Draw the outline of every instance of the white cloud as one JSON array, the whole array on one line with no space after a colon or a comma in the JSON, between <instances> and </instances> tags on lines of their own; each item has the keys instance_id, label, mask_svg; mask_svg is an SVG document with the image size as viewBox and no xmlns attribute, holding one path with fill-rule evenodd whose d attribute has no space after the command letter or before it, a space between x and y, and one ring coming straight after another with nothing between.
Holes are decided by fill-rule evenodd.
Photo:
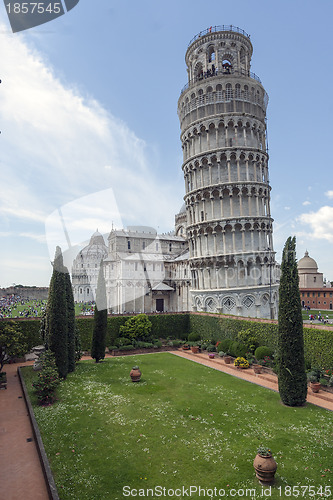
<instances>
[{"instance_id":1,"label":"white cloud","mask_svg":"<svg viewBox=\"0 0 333 500\"><path fill-rule=\"evenodd\" d=\"M3 200L0 210L10 216L40 220L56 208L76 198L108 188L112 188L123 217L133 223L172 223L173 217L169 215L172 204L181 205L182 190L177 193L153 176L153 166L149 164L148 146L130 130L126 124L106 111L96 100L79 92L74 86L64 85L57 77L55 72L35 49L27 43L24 36L16 37L7 35L2 37L0 48L2 86L0 94L0 121L2 129L2 168L6 174L2 180L1 192L8 193Z\"/></svg>"},{"instance_id":2,"label":"white cloud","mask_svg":"<svg viewBox=\"0 0 333 500\"><path fill-rule=\"evenodd\" d=\"M331 199L333 198L333 190L328 190L330 191L325 192L325 196L326 196Z\"/></svg>"},{"instance_id":3,"label":"white cloud","mask_svg":"<svg viewBox=\"0 0 333 500\"><path fill-rule=\"evenodd\" d=\"M333 243L333 207L329 206L323 206L316 212L312 212L300 215L297 220L302 224L305 224L309 226L309 230L300 232L299 235L310 237L314 239L323 239Z\"/></svg>"},{"instance_id":4,"label":"white cloud","mask_svg":"<svg viewBox=\"0 0 333 500\"><path fill-rule=\"evenodd\" d=\"M304 206L312 205L311 204L311 202L309 201L305 201L301 204Z\"/></svg>"},{"instance_id":5,"label":"white cloud","mask_svg":"<svg viewBox=\"0 0 333 500\"><path fill-rule=\"evenodd\" d=\"M14 35L0 25L2 34L0 48L1 72L0 103L1 146L0 221L4 223L2 237L12 238L18 256L12 254L13 259L20 259L19 250L20 246L24 247L28 237L31 241L25 256L26 274L37 270L39 260L34 261L31 246L42 242L44 225L52 213L72 202L77 200L75 216L70 225L72 246L88 238L97 228L103 233L110 232L113 220L119 227L122 220L125 225L150 225L165 231L173 228L174 214L182 205L183 185L169 185L154 174L156 165L150 164L150 147L132 131L123 121L106 110L91 96L85 95L73 85L65 84L44 57L32 44L33 37L24 34ZM49 230L45 236L52 257L56 243L68 248L68 241L62 227L58 225L56 231ZM0 261L0 273L10 282L17 278L11 267L4 269L5 261ZM113 192L113 199L99 199L99 192L109 190ZM79 201L91 195L95 200L81 206ZM41 259L39 279L46 270ZM31 280L32 272L27 280L32 284L39 284ZM180 169L180 165L175 165L174 169ZM22 237L22 245L17 241Z\"/></svg>"}]
</instances>

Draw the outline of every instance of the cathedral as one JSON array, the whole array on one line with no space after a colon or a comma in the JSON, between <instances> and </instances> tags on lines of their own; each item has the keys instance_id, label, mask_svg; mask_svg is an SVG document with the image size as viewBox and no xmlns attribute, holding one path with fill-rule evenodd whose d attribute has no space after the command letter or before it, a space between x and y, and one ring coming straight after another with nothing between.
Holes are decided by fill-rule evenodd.
<instances>
[{"instance_id":1,"label":"cathedral","mask_svg":"<svg viewBox=\"0 0 333 500\"><path fill-rule=\"evenodd\" d=\"M98 232L93 235L88 246L81 250L74 261L72 272L75 301L93 300L99 267L103 261L109 313L171 311L198 311L217 312L245 317L277 318L278 304L278 268L273 247L273 220L270 213L270 190L266 133L266 112L268 97L259 77L250 71L253 48L248 33L230 25L211 27L195 36L190 42L185 55L188 77L188 81L182 90L178 102L185 187L184 205L175 218L175 230L167 234L157 234L152 228L139 226L111 230L107 244Z\"/></svg>"}]
</instances>

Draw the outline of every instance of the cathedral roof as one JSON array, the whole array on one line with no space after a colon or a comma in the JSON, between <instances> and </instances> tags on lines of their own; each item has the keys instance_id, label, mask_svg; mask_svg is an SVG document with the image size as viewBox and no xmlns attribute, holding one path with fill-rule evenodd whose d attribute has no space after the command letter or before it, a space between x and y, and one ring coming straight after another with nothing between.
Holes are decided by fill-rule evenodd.
<instances>
[{"instance_id":1,"label":"cathedral roof","mask_svg":"<svg viewBox=\"0 0 333 500\"><path fill-rule=\"evenodd\" d=\"M301 273L307 273L312 272L317 273L318 269L318 266L316 262L313 258L309 257L309 254L307 250L303 258L299 260L298 265L298 272Z\"/></svg>"},{"instance_id":2,"label":"cathedral roof","mask_svg":"<svg viewBox=\"0 0 333 500\"><path fill-rule=\"evenodd\" d=\"M152 287L152 290L155 291L174 291L174 288L173 288L166 284L162 282L161 282L156 285L157 286Z\"/></svg>"},{"instance_id":3,"label":"cathedral roof","mask_svg":"<svg viewBox=\"0 0 333 500\"><path fill-rule=\"evenodd\" d=\"M179 214L186 213L186 206L184 202L179 212Z\"/></svg>"}]
</instances>

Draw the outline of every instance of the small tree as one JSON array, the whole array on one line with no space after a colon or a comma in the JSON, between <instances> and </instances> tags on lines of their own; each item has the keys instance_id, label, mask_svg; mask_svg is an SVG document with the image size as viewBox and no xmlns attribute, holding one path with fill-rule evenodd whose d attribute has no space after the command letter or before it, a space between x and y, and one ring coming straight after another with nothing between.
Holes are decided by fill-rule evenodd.
<instances>
[{"instance_id":1,"label":"small tree","mask_svg":"<svg viewBox=\"0 0 333 500\"><path fill-rule=\"evenodd\" d=\"M73 372L75 369L75 306L72 287L70 276L66 267L64 279L65 283L66 307L67 305L67 327L68 349L68 372Z\"/></svg>"},{"instance_id":2,"label":"small tree","mask_svg":"<svg viewBox=\"0 0 333 500\"><path fill-rule=\"evenodd\" d=\"M304 351L303 326L300 297L299 288L299 281L296 257L296 238L289 237L284 247L281 268L281 275L279 293L278 339L278 351L277 356L278 378L280 396L283 403L289 406L300 406L305 403L307 394L307 379L305 370Z\"/></svg>"},{"instance_id":3,"label":"small tree","mask_svg":"<svg viewBox=\"0 0 333 500\"><path fill-rule=\"evenodd\" d=\"M0 371L1 373L5 360L8 358L24 355L27 351L27 346L24 342L24 338L23 335L14 321L2 321L0 324Z\"/></svg>"},{"instance_id":4,"label":"small tree","mask_svg":"<svg viewBox=\"0 0 333 500\"><path fill-rule=\"evenodd\" d=\"M132 340L140 340L144 341L150 339L152 324L147 315L143 314L138 314L138 315L130 318L126 321L124 325L120 326L119 331L122 337L127 337Z\"/></svg>"},{"instance_id":5,"label":"small tree","mask_svg":"<svg viewBox=\"0 0 333 500\"><path fill-rule=\"evenodd\" d=\"M53 267L53 271L50 283L47 307L45 331L46 333L46 347L50 349L55 355L55 359L59 374L62 378L66 378L68 371L68 313L66 297L65 268L63 264L63 259L60 247L57 247Z\"/></svg>"},{"instance_id":6,"label":"small tree","mask_svg":"<svg viewBox=\"0 0 333 500\"><path fill-rule=\"evenodd\" d=\"M55 398L55 393L56 389L60 382L60 381L54 355L49 349L45 353L41 354L40 358L42 362L41 370L38 372L37 379L33 384L33 386L37 394L39 404L44 405L48 405L54 402Z\"/></svg>"},{"instance_id":7,"label":"small tree","mask_svg":"<svg viewBox=\"0 0 333 500\"><path fill-rule=\"evenodd\" d=\"M101 260L97 284L96 297L96 303L94 311L94 324L92 344L91 356L97 363L105 357L106 338L107 324L107 306L106 289L103 268L103 263Z\"/></svg>"}]
</instances>

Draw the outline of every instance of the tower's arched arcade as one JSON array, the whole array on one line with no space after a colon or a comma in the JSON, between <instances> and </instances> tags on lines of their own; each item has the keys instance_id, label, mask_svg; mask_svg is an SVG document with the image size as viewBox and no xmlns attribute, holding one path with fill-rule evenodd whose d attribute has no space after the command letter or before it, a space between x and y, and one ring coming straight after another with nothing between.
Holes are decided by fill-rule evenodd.
<instances>
[{"instance_id":1,"label":"tower's arched arcade","mask_svg":"<svg viewBox=\"0 0 333 500\"><path fill-rule=\"evenodd\" d=\"M192 286L192 305L195 310L218 311L247 316L277 317L278 281L272 235L272 220L270 212L270 191L266 137L266 112L268 96L258 77L249 70L253 50L250 38L244 31L232 26L213 28L193 38L187 50L185 57L189 81L182 90L178 103L178 113L181 129L181 139L183 154L183 170L185 182L185 203L187 219L187 236L189 243Z\"/></svg>"}]
</instances>

